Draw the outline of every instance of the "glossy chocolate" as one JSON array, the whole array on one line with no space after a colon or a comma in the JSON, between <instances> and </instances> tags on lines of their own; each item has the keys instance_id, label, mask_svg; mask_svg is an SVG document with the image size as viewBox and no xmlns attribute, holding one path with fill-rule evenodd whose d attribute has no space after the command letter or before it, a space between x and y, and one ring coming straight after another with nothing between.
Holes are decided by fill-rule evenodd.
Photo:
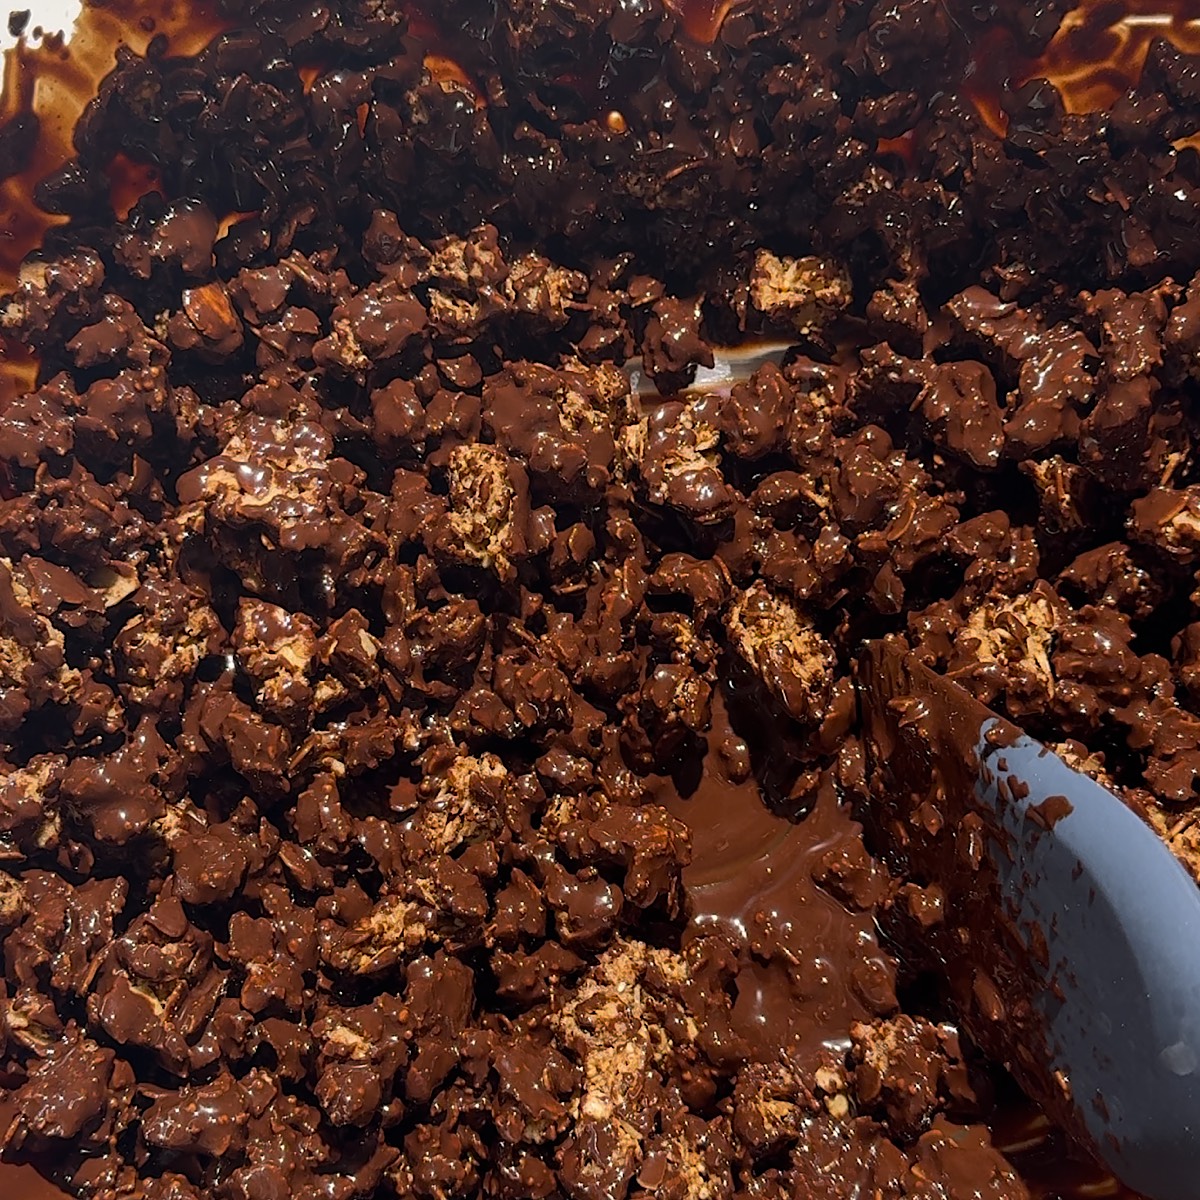
<instances>
[{"instance_id":1,"label":"glossy chocolate","mask_svg":"<svg viewBox=\"0 0 1200 1200\"><path fill-rule=\"evenodd\" d=\"M949 1021L941 989L876 933L896 904L935 924L939 896L874 858L858 823L871 807L850 669L864 637L896 632L930 664L1113 783L1194 868L1197 844L1200 485L1194 461L1200 262L1195 61L1172 25L1103 112L1048 84L1063 4L594 4L430 6L266 2L234 6L181 42L186 18L122 55L66 140L30 142L21 102L1 138L10 183L54 212L11 240L10 273L31 249L1 318L26 372L0 414L0 904L5 974L0 1142L87 1200L373 1196L550 1198L1013 1197L1118 1193L1081 1166L1067 1183L1044 1167L1056 1135L1036 1123L1013 1135L1011 1083ZM796 343L784 362L705 395L686 389L722 346L767 337ZM662 394L635 396L623 364L636 357Z\"/></svg>"}]
</instances>

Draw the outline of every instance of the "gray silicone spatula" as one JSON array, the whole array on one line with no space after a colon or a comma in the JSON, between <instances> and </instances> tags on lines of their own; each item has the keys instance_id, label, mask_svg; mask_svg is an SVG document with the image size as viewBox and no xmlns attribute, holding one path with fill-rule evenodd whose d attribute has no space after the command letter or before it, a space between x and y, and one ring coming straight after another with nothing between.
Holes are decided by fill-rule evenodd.
<instances>
[{"instance_id":1,"label":"gray silicone spatula","mask_svg":"<svg viewBox=\"0 0 1200 1200\"><path fill-rule=\"evenodd\" d=\"M711 368L701 366L696 368L691 383L683 390L688 393L728 390L738 383L747 380L761 367L769 363L780 364L794 343L778 341L763 341L739 347L714 347L714 364ZM626 361L625 368L629 374L632 392L638 396L653 397L659 394L654 382L646 372L639 355Z\"/></svg>"},{"instance_id":2,"label":"gray silicone spatula","mask_svg":"<svg viewBox=\"0 0 1200 1200\"><path fill-rule=\"evenodd\" d=\"M1119 798L982 705L956 684L923 666L900 642L871 642L859 663L859 688L867 735L873 825L914 886L902 890L896 901L916 953L937 961L963 1026L984 1050L1005 1064L1034 1099L1128 1185L1152 1200L1196 1200L1200 1195L1200 889L1157 836Z\"/></svg>"}]
</instances>

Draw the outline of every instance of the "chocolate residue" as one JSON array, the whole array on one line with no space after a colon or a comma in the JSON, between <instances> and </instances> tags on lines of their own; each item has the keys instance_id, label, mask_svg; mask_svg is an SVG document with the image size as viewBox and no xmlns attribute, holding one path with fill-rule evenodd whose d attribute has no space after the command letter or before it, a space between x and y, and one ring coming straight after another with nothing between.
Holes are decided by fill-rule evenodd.
<instances>
[{"instance_id":1,"label":"chocolate residue","mask_svg":"<svg viewBox=\"0 0 1200 1200\"><path fill-rule=\"evenodd\" d=\"M1073 806L1065 796L1057 795L1048 797L1040 803L1028 806L1027 814L1040 825L1047 830L1052 829L1057 822L1073 811Z\"/></svg>"},{"instance_id":2,"label":"chocolate residue","mask_svg":"<svg viewBox=\"0 0 1200 1200\"><path fill-rule=\"evenodd\" d=\"M0 409L0 932L4 945L0 1145L88 1200L238 1200L279 1195L722 1200L822 1196L1027 1197L1105 1186L1084 1166L1069 1187L1006 1137L1012 1081L948 1019L944 988L878 942L876 921L900 902L923 929L944 923L947 895L874 859L856 822L871 803L850 669L864 638L889 634L1123 795L1198 872L1200 482L1191 391L1200 375L1195 64L1178 25L1164 26L1105 113L1030 73L1059 73L1063 4L586 4L340 2L306 7L248 0L202 21L185 8L130 33L111 73L115 8L86 9L97 50L24 49L0 149L15 216L0 327L23 372ZM727 389L688 389L725 346L783 337L793 349ZM76 88L52 137L29 120L31 70ZM635 396L624 364L636 358L661 394Z\"/></svg>"},{"instance_id":3,"label":"chocolate residue","mask_svg":"<svg viewBox=\"0 0 1200 1200\"><path fill-rule=\"evenodd\" d=\"M980 1047L1010 1063L1016 1076L1060 1121L1076 1126L1078 1119L1053 1075L1046 1046L1048 1039L1036 1004L1040 975L1032 969L1026 935L1011 918L1002 897L995 861L1015 853L1011 835L994 810L977 799L981 739L989 712L924 667L899 638L872 643L859 663L873 820L892 866L908 880L885 918L891 936L914 960L935 963L945 972L954 1009ZM1053 796L1025 810L1028 817L1047 830L1072 808L1064 796ZM906 891L937 888L940 900L936 921L906 902ZM1004 748L1020 737L1020 729L1008 722L996 720L986 734L988 746ZM995 760L1000 803L1011 797L1003 774L1007 769L1002 751Z\"/></svg>"}]
</instances>

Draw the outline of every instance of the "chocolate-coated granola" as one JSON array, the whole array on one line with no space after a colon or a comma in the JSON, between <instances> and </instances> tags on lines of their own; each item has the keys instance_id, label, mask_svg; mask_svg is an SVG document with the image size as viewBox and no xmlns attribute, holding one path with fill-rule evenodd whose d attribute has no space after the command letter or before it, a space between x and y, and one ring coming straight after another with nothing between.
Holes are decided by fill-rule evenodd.
<instances>
[{"instance_id":1,"label":"chocolate-coated granola","mask_svg":"<svg viewBox=\"0 0 1200 1200\"><path fill-rule=\"evenodd\" d=\"M1200 877L1200 467L1195 458L1200 345L1199 157L1200 59L1155 40L1139 83L1104 112L1069 113L1053 84L1035 78L1001 89L998 116L973 92L981 46L999 30L1014 61L1034 61L1059 26L1066 0L752 0L706 14L655 0L447 0L433 11L392 0L262 0L229 9L226 31L194 58L124 51L74 132L75 157L38 191L55 224L0 309L3 336L38 355L38 382L0 411L0 1147L88 1200L275 1200L282 1197L543 1200L1025 1197L1050 1192L999 1146L1012 1083L960 1036L933 981L883 939L939 921L937 888L894 875L862 832L867 783L850 667L865 637L902 633L923 658L1121 793ZM782 338L792 349L731 387L688 390L725 345ZM20 169L30 139L13 123L0 134L2 173ZM114 163L145 167L146 192L125 210ZM631 386L632 360L658 391Z\"/></svg>"}]
</instances>

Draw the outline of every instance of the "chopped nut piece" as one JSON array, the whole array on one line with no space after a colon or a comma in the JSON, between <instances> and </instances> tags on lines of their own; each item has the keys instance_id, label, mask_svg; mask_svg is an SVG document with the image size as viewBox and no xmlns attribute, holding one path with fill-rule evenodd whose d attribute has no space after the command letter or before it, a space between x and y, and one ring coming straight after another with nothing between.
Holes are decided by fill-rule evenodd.
<instances>
[{"instance_id":1,"label":"chopped nut piece","mask_svg":"<svg viewBox=\"0 0 1200 1200\"><path fill-rule=\"evenodd\" d=\"M580 1059L583 1072L582 1090L573 1105L578 1121L567 1150L578 1157L577 1167L583 1179L598 1183L632 1176L644 1152L646 1130L640 1107L648 1102L647 1087L673 1056L685 1052L688 1041L695 1036L695 1024L686 1018L669 1037L661 1020L670 1003L649 987L646 976L653 971L672 981L687 976L685 961L668 950L651 948L640 942L617 941L550 1016L551 1025L566 1047Z\"/></svg>"},{"instance_id":2,"label":"chopped nut piece","mask_svg":"<svg viewBox=\"0 0 1200 1200\"><path fill-rule=\"evenodd\" d=\"M1059 621L1052 594L1048 588L1039 586L1028 594L1011 598L984 601L970 612L961 636L971 647L972 656L976 662L1014 667L1039 682L1049 695L1054 695L1055 681L1050 658Z\"/></svg>"},{"instance_id":3,"label":"chopped nut piece","mask_svg":"<svg viewBox=\"0 0 1200 1200\"><path fill-rule=\"evenodd\" d=\"M132 704L153 705L171 694L181 701L185 684L195 673L200 663L219 643L221 628L217 614L196 596L181 590L160 590L152 586L142 592L144 604L142 611L123 626L114 639L113 657L123 696Z\"/></svg>"},{"instance_id":4,"label":"chopped nut piece","mask_svg":"<svg viewBox=\"0 0 1200 1200\"><path fill-rule=\"evenodd\" d=\"M441 540L441 548L453 557L493 571L504 580L514 574L514 559L521 556L525 547L524 526L527 507L525 483L519 468L498 448L482 443L457 446L451 453L448 471L451 506L445 520L452 537Z\"/></svg>"},{"instance_id":5,"label":"chopped nut piece","mask_svg":"<svg viewBox=\"0 0 1200 1200\"><path fill-rule=\"evenodd\" d=\"M466 238L451 236L435 244L436 248L428 267L430 277L461 287L470 286L476 288L498 284L504 280L508 271L498 244L498 232L494 226L486 225L473 230Z\"/></svg>"},{"instance_id":6,"label":"chopped nut piece","mask_svg":"<svg viewBox=\"0 0 1200 1200\"><path fill-rule=\"evenodd\" d=\"M64 755L38 755L20 768L0 769L0 858L20 861L25 855L55 848L59 842L63 822L59 805L58 794L67 763Z\"/></svg>"},{"instance_id":7,"label":"chopped nut piece","mask_svg":"<svg viewBox=\"0 0 1200 1200\"><path fill-rule=\"evenodd\" d=\"M838 312L849 305L851 298L850 282L844 272L828 261L814 256L795 258L776 255L761 247L757 252L750 282L750 298L754 307L777 323L787 325L803 337L818 331Z\"/></svg>"},{"instance_id":8,"label":"chopped nut piece","mask_svg":"<svg viewBox=\"0 0 1200 1200\"><path fill-rule=\"evenodd\" d=\"M1155 804L1147 809L1151 825L1196 881L1200 885L1200 812L1194 811L1178 816Z\"/></svg>"},{"instance_id":9,"label":"chopped nut piece","mask_svg":"<svg viewBox=\"0 0 1200 1200\"><path fill-rule=\"evenodd\" d=\"M74 696L80 685L80 672L66 664L64 634L49 620L35 611L32 597L9 560L0 558L0 730L16 729L27 712L46 703L62 703Z\"/></svg>"},{"instance_id":10,"label":"chopped nut piece","mask_svg":"<svg viewBox=\"0 0 1200 1200\"><path fill-rule=\"evenodd\" d=\"M1081 468L1064 460L1061 456L1056 455L1039 461L1029 460L1021 464L1021 469L1033 482L1037 489L1043 522L1051 532L1062 532L1083 528L1086 522L1079 508L1081 494L1086 482L1086 475Z\"/></svg>"},{"instance_id":11,"label":"chopped nut piece","mask_svg":"<svg viewBox=\"0 0 1200 1200\"><path fill-rule=\"evenodd\" d=\"M733 496L720 471L718 450L720 437L715 421L699 404L671 402L659 406L650 414L644 435L640 427L630 434L627 447L630 452L641 450L640 473L652 503L672 506L703 525L726 520L732 508Z\"/></svg>"},{"instance_id":12,"label":"chopped nut piece","mask_svg":"<svg viewBox=\"0 0 1200 1200\"><path fill-rule=\"evenodd\" d=\"M0 871L0 928L9 929L18 924L28 910L24 888L20 881L4 871Z\"/></svg>"},{"instance_id":13,"label":"chopped nut piece","mask_svg":"<svg viewBox=\"0 0 1200 1200\"><path fill-rule=\"evenodd\" d=\"M814 628L812 622L789 601L758 582L734 600L726 616L726 627L734 647L742 658L758 674L769 692L781 701L790 716L807 724L817 723L824 717L832 684L835 660L832 647Z\"/></svg>"},{"instance_id":14,"label":"chopped nut piece","mask_svg":"<svg viewBox=\"0 0 1200 1200\"><path fill-rule=\"evenodd\" d=\"M505 295L518 311L538 316L552 328L558 328L566 323L570 310L587 292L587 277L581 273L556 266L536 254L527 254L515 261L503 286Z\"/></svg>"},{"instance_id":15,"label":"chopped nut piece","mask_svg":"<svg viewBox=\"0 0 1200 1200\"><path fill-rule=\"evenodd\" d=\"M398 897L385 897L363 918L346 930L330 955L331 966L358 975L372 975L390 969L407 956L417 951L426 941L428 930L418 916L418 904Z\"/></svg>"},{"instance_id":16,"label":"chopped nut piece","mask_svg":"<svg viewBox=\"0 0 1200 1200\"><path fill-rule=\"evenodd\" d=\"M288 612L279 606L251 599L243 599L239 605L234 635L234 643L239 662L257 686L257 701L264 711L285 720L304 715L313 699L312 679L317 667L317 626L306 614Z\"/></svg>"},{"instance_id":17,"label":"chopped nut piece","mask_svg":"<svg viewBox=\"0 0 1200 1200\"><path fill-rule=\"evenodd\" d=\"M859 1023L852 1026L856 1094L861 1104L870 1108L882 1106L889 1124L899 1137L914 1138L927 1126L939 1105L939 1091L945 1070L958 1064L958 1043L953 1028L934 1025L923 1018L902 1015L872 1024Z\"/></svg>"},{"instance_id":18,"label":"chopped nut piece","mask_svg":"<svg viewBox=\"0 0 1200 1200\"><path fill-rule=\"evenodd\" d=\"M1161 487L1152 489L1148 495L1132 503L1131 531L1137 539L1154 545L1171 557L1186 563L1194 562L1200 555L1200 487L1191 487L1180 490Z\"/></svg>"},{"instance_id":19,"label":"chopped nut piece","mask_svg":"<svg viewBox=\"0 0 1200 1200\"><path fill-rule=\"evenodd\" d=\"M499 758L492 754L484 754L478 757L464 756L456 758L443 775L435 778L436 792L431 798L424 799L406 824L437 854L450 854L463 845L495 832L499 827L497 815L493 808L480 802L482 798L509 774Z\"/></svg>"}]
</instances>

